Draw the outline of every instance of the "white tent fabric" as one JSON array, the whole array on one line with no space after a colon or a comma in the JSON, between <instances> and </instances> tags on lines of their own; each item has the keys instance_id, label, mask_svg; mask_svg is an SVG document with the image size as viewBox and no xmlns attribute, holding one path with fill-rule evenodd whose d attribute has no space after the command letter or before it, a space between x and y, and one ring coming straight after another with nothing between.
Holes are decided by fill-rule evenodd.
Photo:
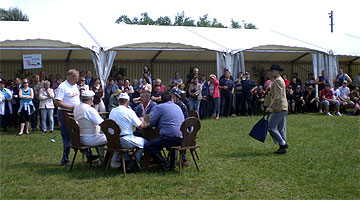
<instances>
[{"instance_id":1,"label":"white tent fabric","mask_svg":"<svg viewBox=\"0 0 360 200\"><path fill-rule=\"evenodd\" d=\"M111 71L115 56L116 56L116 51L111 50L107 51L103 51L101 48L99 53L92 51L91 52L92 59L96 70L96 72L101 81L102 87L105 88L105 83Z\"/></svg>"},{"instance_id":2,"label":"white tent fabric","mask_svg":"<svg viewBox=\"0 0 360 200\"><path fill-rule=\"evenodd\" d=\"M0 24L0 60L7 59L1 55L1 51L12 50L28 50L32 49L43 50L90 50L95 67L99 77L104 81L107 78L117 51L120 55L122 50L144 50L181 51L185 52L198 51L209 51L222 52L226 57L225 62L218 60L218 75L220 75L224 66L228 66L234 74L240 70L245 71L243 63L243 52L249 51L258 52L290 52L317 53L330 54L330 58L324 60L333 60L327 66L331 67L331 73L335 70L337 59L332 56L351 56L360 57L360 36L355 36L347 34L303 33L284 34L273 31L263 30L252 30L196 27L166 26L132 25L106 24L107 23L97 24L40 24L32 22L6 22L2 21ZM321 67L321 59L313 55L314 63L314 67ZM217 59L224 58L218 54Z\"/></svg>"},{"instance_id":3,"label":"white tent fabric","mask_svg":"<svg viewBox=\"0 0 360 200\"><path fill-rule=\"evenodd\" d=\"M237 78L239 72L245 72L245 68L244 57L243 52L235 53L237 54L227 53L217 52L217 77L219 77L224 74L223 73L225 67L229 70L232 75L236 77L233 78Z\"/></svg>"}]
</instances>

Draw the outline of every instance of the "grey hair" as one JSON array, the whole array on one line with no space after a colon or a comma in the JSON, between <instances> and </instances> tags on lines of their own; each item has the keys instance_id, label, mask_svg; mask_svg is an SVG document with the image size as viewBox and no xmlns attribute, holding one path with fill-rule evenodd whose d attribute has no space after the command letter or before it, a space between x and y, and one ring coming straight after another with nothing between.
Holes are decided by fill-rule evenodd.
<instances>
[{"instance_id":1,"label":"grey hair","mask_svg":"<svg viewBox=\"0 0 360 200\"><path fill-rule=\"evenodd\" d=\"M49 85L50 87L50 82L47 80L45 80L43 84L45 85Z\"/></svg>"}]
</instances>

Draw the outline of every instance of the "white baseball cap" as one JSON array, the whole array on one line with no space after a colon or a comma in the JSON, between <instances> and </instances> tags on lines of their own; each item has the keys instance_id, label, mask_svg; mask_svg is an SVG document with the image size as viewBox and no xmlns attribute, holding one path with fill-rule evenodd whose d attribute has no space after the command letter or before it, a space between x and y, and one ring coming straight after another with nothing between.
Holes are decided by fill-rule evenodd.
<instances>
[{"instance_id":1,"label":"white baseball cap","mask_svg":"<svg viewBox=\"0 0 360 200\"><path fill-rule=\"evenodd\" d=\"M119 95L119 99L125 99L130 100L130 98L128 94L126 93L122 93Z\"/></svg>"},{"instance_id":2,"label":"white baseball cap","mask_svg":"<svg viewBox=\"0 0 360 200\"><path fill-rule=\"evenodd\" d=\"M89 90L86 90L82 92L82 96L85 97L91 97L95 96L95 93L93 91Z\"/></svg>"}]
</instances>

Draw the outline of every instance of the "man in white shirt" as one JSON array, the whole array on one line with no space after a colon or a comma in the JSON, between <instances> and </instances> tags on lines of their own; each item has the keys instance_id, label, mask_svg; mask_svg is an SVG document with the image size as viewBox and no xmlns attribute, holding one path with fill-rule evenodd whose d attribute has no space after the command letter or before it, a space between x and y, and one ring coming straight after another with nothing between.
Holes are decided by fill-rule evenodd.
<instances>
[{"instance_id":1,"label":"man in white shirt","mask_svg":"<svg viewBox=\"0 0 360 200\"><path fill-rule=\"evenodd\" d=\"M136 114L133 110L129 108L130 98L127 93L121 93L119 97L119 106L111 110L109 118L115 121L119 125L121 129L121 133L120 142L123 148L129 148L136 147L140 148L136 150L135 155L139 161L143 152L144 145L147 141L144 138L135 136L133 134L133 126L134 126L140 129L144 127L144 118L138 118ZM119 154L115 152L112 159L111 163L111 167L116 168L120 167L120 158ZM128 166L128 169L134 169L136 163L131 159ZM129 156L125 153L125 160L127 161L129 160Z\"/></svg>"},{"instance_id":2,"label":"man in white shirt","mask_svg":"<svg viewBox=\"0 0 360 200\"><path fill-rule=\"evenodd\" d=\"M78 82L79 76L79 72L74 69L70 69L67 73L67 80L60 84L57 90L55 99L55 103L58 107L57 115L60 126L61 131L61 135L63 139L63 156L61 162L62 165L70 165L71 163L69 159L70 147L71 142L69 133L66 130L65 126L65 122L72 114L73 110L75 106L80 104L80 94L76 83Z\"/></svg>"},{"instance_id":3,"label":"man in white shirt","mask_svg":"<svg viewBox=\"0 0 360 200\"><path fill-rule=\"evenodd\" d=\"M339 91L340 110L344 109L345 110L347 108L355 106L354 105L354 101L353 103L350 99L350 90L347 86L347 80L344 80L341 87L339 89L340 93Z\"/></svg>"},{"instance_id":4,"label":"man in white shirt","mask_svg":"<svg viewBox=\"0 0 360 200\"><path fill-rule=\"evenodd\" d=\"M83 145L93 146L102 145L106 144L107 142L106 136L104 134L100 134L100 128L99 124L100 124L104 121L98 113L92 106L95 93L92 91L88 90L82 92L81 99L81 104L75 106L74 111L74 119L78 122L80 130L80 140ZM104 150L103 146L98 148L100 156L104 156Z\"/></svg>"}]
</instances>

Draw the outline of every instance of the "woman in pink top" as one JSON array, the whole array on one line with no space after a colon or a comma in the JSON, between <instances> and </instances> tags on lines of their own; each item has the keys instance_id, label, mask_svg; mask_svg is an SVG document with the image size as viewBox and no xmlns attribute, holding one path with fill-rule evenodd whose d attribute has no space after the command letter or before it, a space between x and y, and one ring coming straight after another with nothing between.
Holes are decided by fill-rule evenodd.
<instances>
[{"instance_id":1,"label":"woman in pink top","mask_svg":"<svg viewBox=\"0 0 360 200\"><path fill-rule=\"evenodd\" d=\"M217 120L219 119L220 109L220 101L219 86L219 82L216 78L216 75L212 74L208 77L210 77L209 94L210 97L211 95L214 101L213 111L213 115L212 118L215 118Z\"/></svg>"}]
</instances>

